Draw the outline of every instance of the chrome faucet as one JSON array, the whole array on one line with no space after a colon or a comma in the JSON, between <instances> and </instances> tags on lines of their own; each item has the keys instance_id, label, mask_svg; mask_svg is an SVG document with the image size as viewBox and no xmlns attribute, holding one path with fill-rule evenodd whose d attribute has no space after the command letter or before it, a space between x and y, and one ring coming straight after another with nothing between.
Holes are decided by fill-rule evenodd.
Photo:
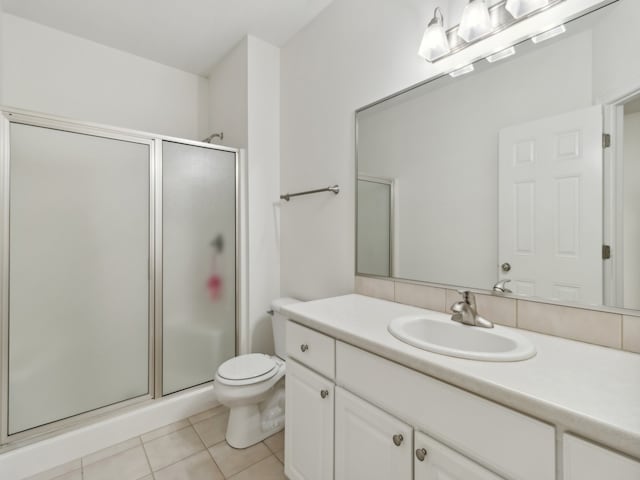
<instances>
[{"instance_id":1,"label":"chrome faucet","mask_svg":"<svg viewBox=\"0 0 640 480\"><path fill-rule=\"evenodd\" d=\"M500 294L509 293L513 293L510 289L506 287L506 283L511 282L511 280L509 279L503 279L505 280L498 281L493 287L493 291L494 291Z\"/></svg>"},{"instance_id":2,"label":"chrome faucet","mask_svg":"<svg viewBox=\"0 0 640 480\"><path fill-rule=\"evenodd\" d=\"M460 290L458 291L462 296L462 300L452 305L451 309L453 313L451 320L459 322L466 325L488 328L492 328L494 327L493 323L478 315L475 298L474 294L469 291Z\"/></svg>"}]
</instances>

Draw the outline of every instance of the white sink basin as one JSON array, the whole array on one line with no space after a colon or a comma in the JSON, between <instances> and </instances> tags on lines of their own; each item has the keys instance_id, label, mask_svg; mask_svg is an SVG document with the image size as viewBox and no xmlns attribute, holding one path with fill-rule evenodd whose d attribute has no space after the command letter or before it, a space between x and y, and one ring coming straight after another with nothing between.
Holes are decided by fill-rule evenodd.
<instances>
[{"instance_id":1,"label":"white sink basin","mask_svg":"<svg viewBox=\"0 0 640 480\"><path fill-rule=\"evenodd\" d=\"M443 320L421 315L412 315L394 318L388 326L389 332L398 339L412 346L436 353L468 359L501 362L519 361L528 359L536 355L536 350L533 344L526 338L504 327L496 326L491 329L469 326L448 320Z\"/></svg>"}]
</instances>

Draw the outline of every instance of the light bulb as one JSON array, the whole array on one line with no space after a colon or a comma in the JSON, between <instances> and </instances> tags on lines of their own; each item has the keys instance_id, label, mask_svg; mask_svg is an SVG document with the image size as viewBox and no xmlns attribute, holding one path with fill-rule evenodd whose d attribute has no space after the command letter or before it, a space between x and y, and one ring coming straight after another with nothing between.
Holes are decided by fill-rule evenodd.
<instances>
[{"instance_id":1,"label":"light bulb","mask_svg":"<svg viewBox=\"0 0 640 480\"><path fill-rule=\"evenodd\" d=\"M470 43L492 31L492 24L488 8L484 0L471 0L468 5L464 9L461 22L458 30L458 34L465 42Z\"/></svg>"},{"instance_id":2,"label":"light bulb","mask_svg":"<svg viewBox=\"0 0 640 480\"><path fill-rule=\"evenodd\" d=\"M505 8L516 20L531 13L541 8L545 7L549 5L549 0L507 0Z\"/></svg>"},{"instance_id":3,"label":"light bulb","mask_svg":"<svg viewBox=\"0 0 640 480\"><path fill-rule=\"evenodd\" d=\"M439 8L435 8L434 14L425 31L418 53L422 57L431 62L432 62L450 52L450 48L443 23L443 16Z\"/></svg>"}]
</instances>

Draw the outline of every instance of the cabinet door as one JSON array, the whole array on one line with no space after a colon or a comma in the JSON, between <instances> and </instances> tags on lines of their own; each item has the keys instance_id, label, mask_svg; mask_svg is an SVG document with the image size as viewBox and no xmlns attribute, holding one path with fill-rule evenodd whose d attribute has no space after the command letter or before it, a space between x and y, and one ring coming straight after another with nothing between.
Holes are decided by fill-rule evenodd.
<instances>
[{"instance_id":1,"label":"cabinet door","mask_svg":"<svg viewBox=\"0 0 640 480\"><path fill-rule=\"evenodd\" d=\"M335 480L365 479L370 480L412 480L412 429L395 418L346 391L338 387L336 391L335 434Z\"/></svg>"},{"instance_id":2,"label":"cabinet door","mask_svg":"<svg viewBox=\"0 0 640 480\"><path fill-rule=\"evenodd\" d=\"M414 480L502 480L502 478L482 467L469 459L445 446L425 434L415 432Z\"/></svg>"},{"instance_id":3,"label":"cabinet door","mask_svg":"<svg viewBox=\"0 0 640 480\"><path fill-rule=\"evenodd\" d=\"M578 438L566 433L563 437L564 465L564 480L602 480L606 479L625 480L640 480L640 462Z\"/></svg>"},{"instance_id":4,"label":"cabinet door","mask_svg":"<svg viewBox=\"0 0 640 480\"><path fill-rule=\"evenodd\" d=\"M331 480L333 476L334 399L334 386L332 382L306 368L289 358L287 362L286 382L285 435L285 473L290 480Z\"/></svg>"}]
</instances>

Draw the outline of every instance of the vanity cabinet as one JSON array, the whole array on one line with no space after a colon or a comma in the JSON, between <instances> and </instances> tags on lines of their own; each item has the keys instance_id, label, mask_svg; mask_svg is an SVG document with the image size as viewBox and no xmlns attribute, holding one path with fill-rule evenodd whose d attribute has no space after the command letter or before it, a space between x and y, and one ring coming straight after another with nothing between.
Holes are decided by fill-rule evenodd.
<instances>
[{"instance_id":1,"label":"vanity cabinet","mask_svg":"<svg viewBox=\"0 0 640 480\"><path fill-rule=\"evenodd\" d=\"M563 434L564 467L564 480L601 480L605 479L626 480L640 480L640 462L596 445L569 434Z\"/></svg>"},{"instance_id":2,"label":"vanity cabinet","mask_svg":"<svg viewBox=\"0 0 640 480\"><path fill-rule=\"evenodd\" d=\"M352 480L356 479L379 480L412 480L412 428L394 417L364 401L340 387L336 387L335 404L335 480Z\"/></svg>"},{"instance_id":3,"label":"vanity cabinet","mask_svg":"<svg viewBox=\"0 0 640 480\"><path fill-rule=\"evenodd\" d=\"M443 480L555 480L555 429L551 426L365 351L290 321L287 326L286 419L285 434L285 472L290 480L378 480Z\"/></svg>"},{"instance_id":4,"label":"vanity cabinet","mask_svg":"<svg viewBox=\"0 0 640 480\"><path fill-rule=\"evenodd\" d=\"M432 438L420 432L416 432L414 444L415 451L414 462L414 480L504 480L498 476Z\"/></svg>"},{"instance_id":5,"label":"vanity cabinet","mask_svg":"<svg viewBox=\"0 0 640 480\"><path fill-rule=\"evenodd\" d=\"M411 425L416 429L431 435L463 455L508 479L517 480L552 480L556 479L555 428L545 423L383 358L342 342L336 342L336 383L342 387L374 404Z\"/></svg>"},{"instance_id":6,"label":"vanity cabinet","mask_svg":"<svg viewBox=\"0 0 640 480\"><path fill-rule=\"evenodd\" d=\"M290 480L333 480L334 426L334 383L289 358L287 365L285 394L286 398L285 421L286 425L285 444L285 473Z\"/></svg>"}]
</instances>

